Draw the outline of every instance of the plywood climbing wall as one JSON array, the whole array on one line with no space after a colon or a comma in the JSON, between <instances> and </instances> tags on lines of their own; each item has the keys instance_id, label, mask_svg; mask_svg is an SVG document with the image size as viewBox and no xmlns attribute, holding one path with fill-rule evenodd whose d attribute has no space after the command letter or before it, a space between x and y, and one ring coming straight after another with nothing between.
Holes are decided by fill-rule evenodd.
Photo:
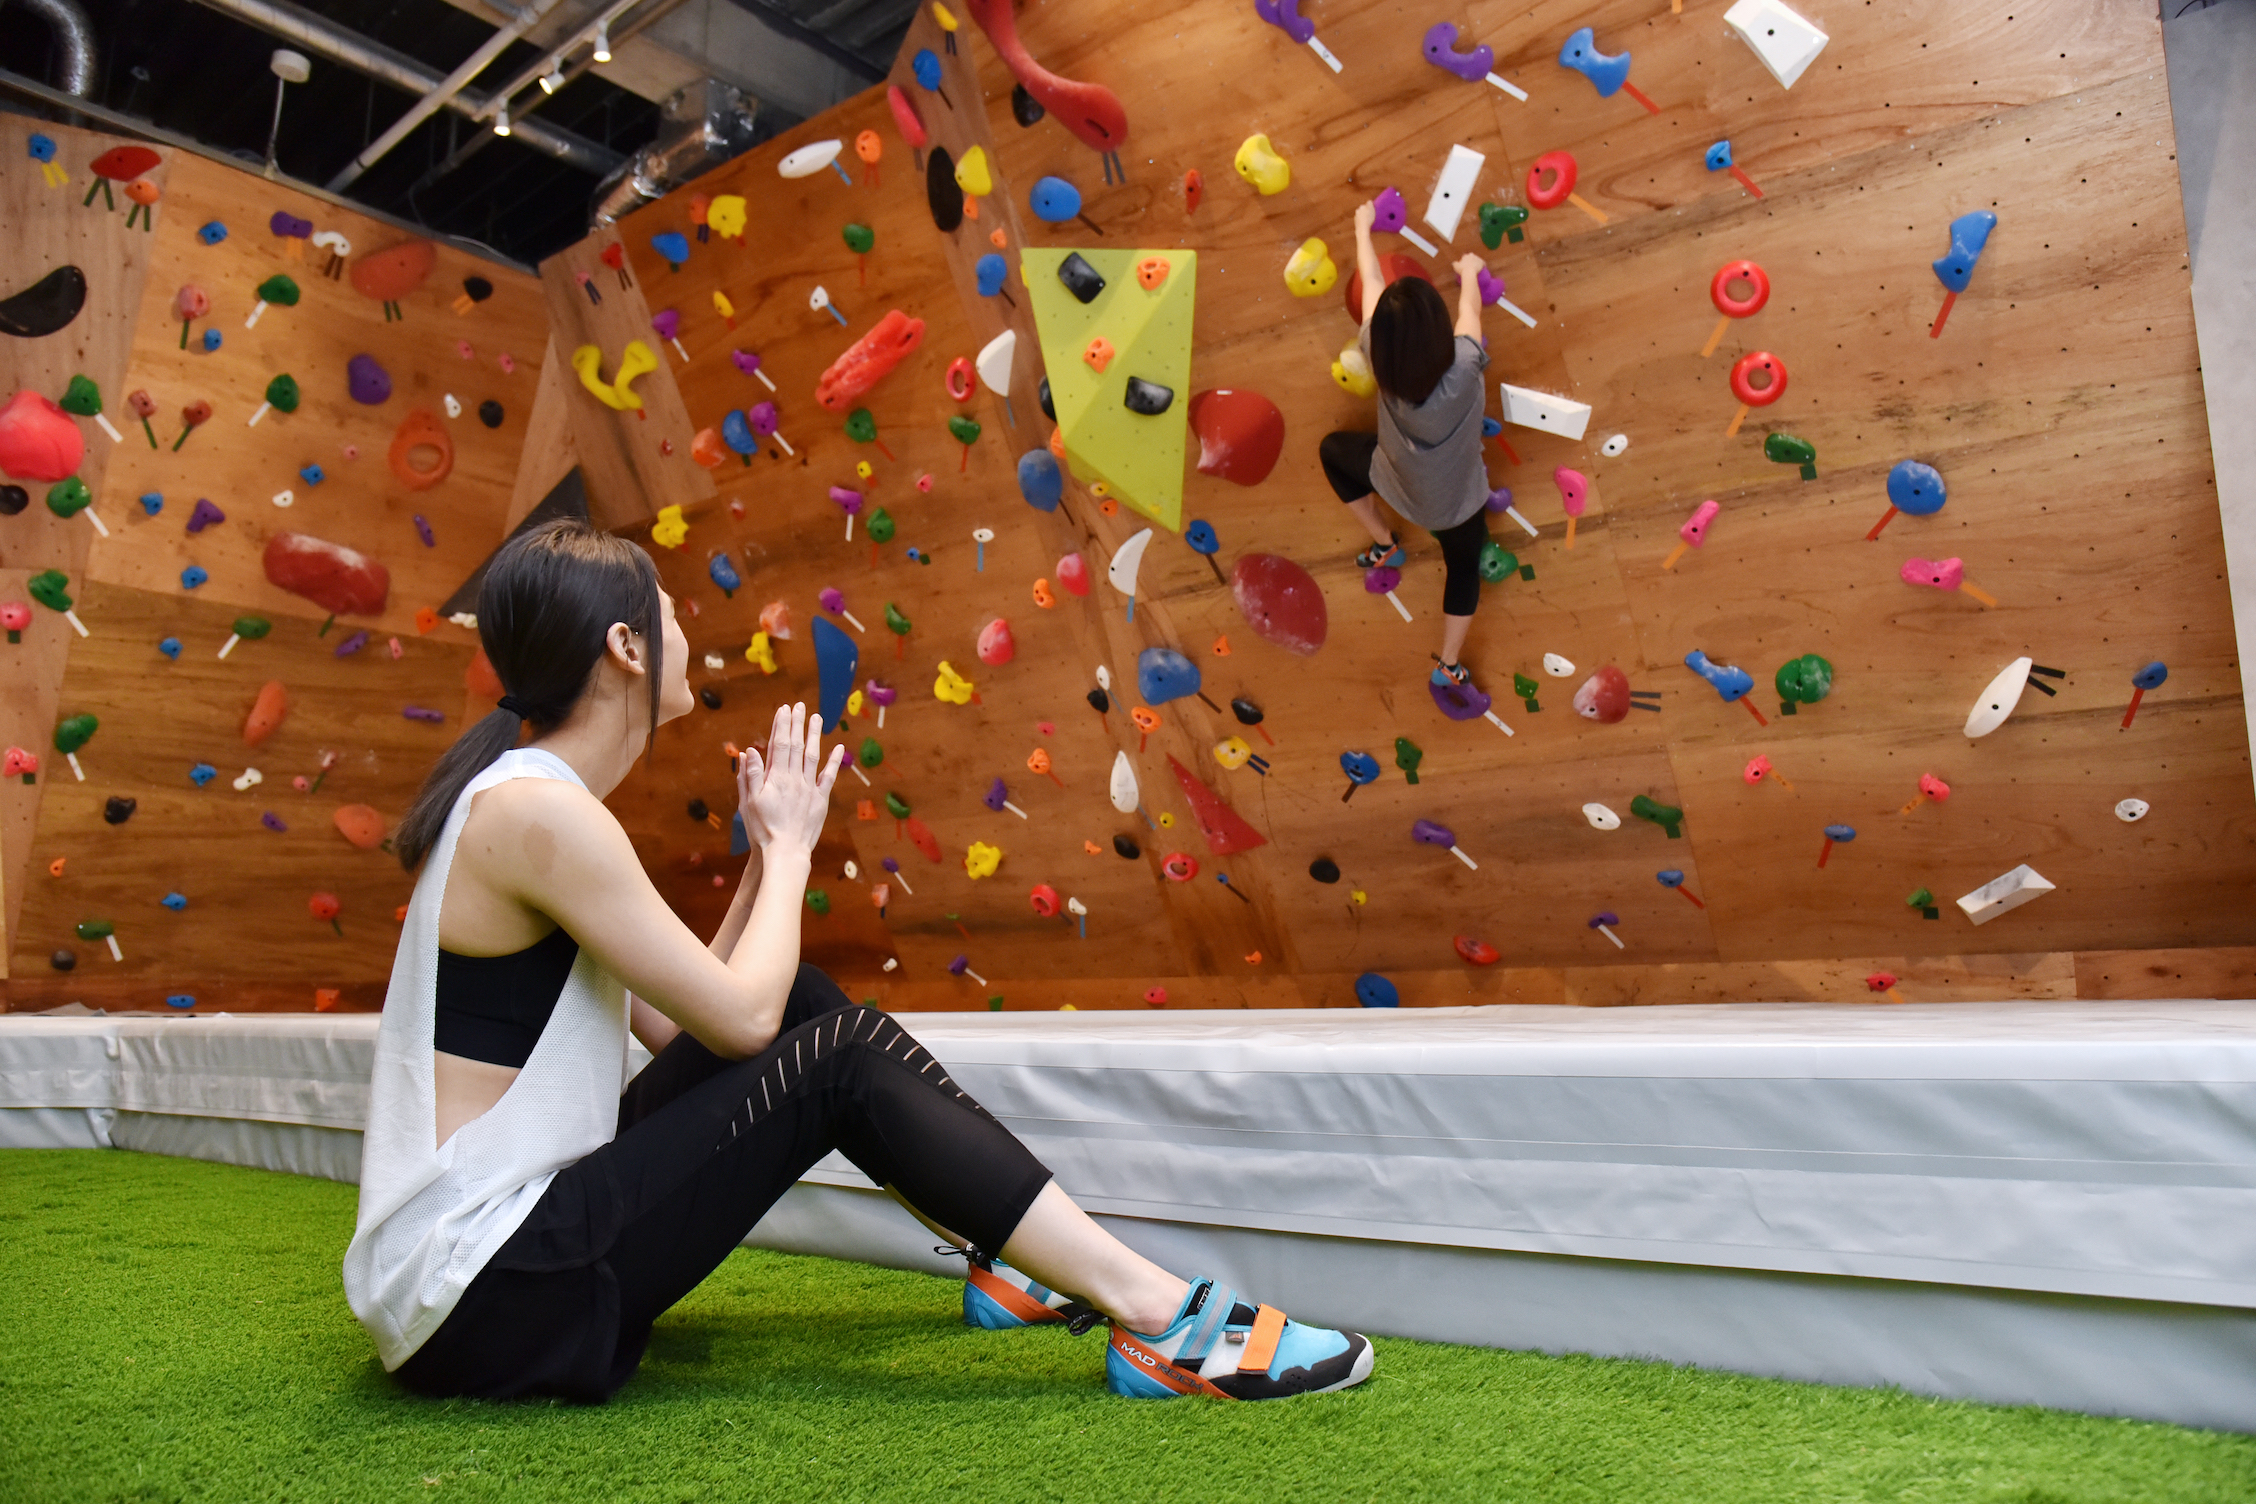
<instances>
[{"instance_id":1,"label":"plywood climbing wall","mask_svg":"<svg viewBox=\"0 0 2256 1504\"><path fill-rule=\"evenodd\" d=\"M1832 40L1789 92L1725 26L1721 3L1482 6L1444 18L1354 2L1304 6L1341 73L1242 6L1046 4L1016 11L1024 48L1051 72L1109 87L1129 120L1119 183L1053 118L1018 124L1007 63L969 21L951 47L924 15L893 74L939 147L985 151L995 191L943 234L881 94L865 95L621 225L648 306L679 309L688 363L665 351L694 429L770 396L725 353L761 353L796 454L725 460L666 574L701 610L690 631L722 706L667 731L661 760L617 800L685 907L722 851L686 801L722 799L721 741L753 735L780 696L816 694L805 621L828 586L863 620L861 672L900 690L884 731L856 717L885 760L843 791L817 870L832 912L808 918L809 951L893 1006L1109 1006L1350 1002L1358 973L1388 973L1410 1001L1870 997L1864 977L1893 971L1910 997L2195 995L2246 990L2256 823L2194 348L2158 26L2135 6L1800 5ZM1444 253L1477 249L1536 327L1488 312L1491 378L1568 396L1594 409L1582 442L1508 427L1488 464L1541 536L1494 524L1533 575L1489 586L1465 658L1517 735L1438 715L1422 681L1440 629L1437 549L1414 534L1398 615L1348 561L1363 540L1320 478L1317 440L1374 421L1327 373L1354 330L1338 295L1293 297L1283 267L1311 235L1350 267L1354 205L1396 185L1418 220L1453 143L1483 153L1476 202L1523 206L1536 157L1571 152L1584 204L1535 210L1522 243L1480 248L1473 213ZM1218 533L1215 565L1163 531L1145 559L1132 623L1102 565L1142 523L1075 486L1049 515L1019 500L1011 467L1051 433L1033 408L1022 247L1196 249L1194 388L1259 390L1287 415L1283 461L1254 488L1188 472L1184 512ZM893 306L926 320L925 345L866 399L890 455L853 442L810 397L821 369ZM1328 600L1330 639L1308 659L1254 635L1220 576L1248 553L1278 553L1309 568ZM988 395L965 406L984 430L960 468L942 373L1008 324L1022 339L1014 427ZM1212 701L1256 700L1275 746L1194 698L1172 701L1148 738L1129 722L1137 654L1151 646L1189 654ZM2019 655L2067 672L1982 740L1960 728L1990 677ZM1983 208L2000 226L1940 337L1931 339L1950 220ZM1171 756L1267 836L1265 847L1218 859L1198 838ZM1775 292L1708 357L1710 277L1739 257L1762 264ZM2026 861L2059 890L1980 929L1951 900ZM1940 468L1950 505L1867 537L1904 458ZM1581 679L1611 663L1662 709L1603 726L1569 708ZM1428 65L1419 42L1432 20L1448 19L1528 101ZM1764 350L1788 367L1789 391L1733 432L1732 364ZM1834 663L1831 697L1782 718L1771 673L1806 652ZM1584 25L1655 108L1558 65L1562 45ZM781 599L799 623L772 679L743 662L761 605ZM1239 141L1260 131L1291 164L1291 186L1263 197L1230 169ZM742 243L695 242L695 200L732 192L755 206ZM900 527L891 544L850 541L830 487L862 488ZM1682 664L1694 648L1753 675L1764 725ZM1912 556L1954 558L1998 606L1898 580ZM943 855L928 863L893 820L853 812L890 789L909 801ZM837 138L852 176L779 177L785 152ZM1051 174L1078 187L1089 222L1037 220L1028 194ZM1554 468L1585 473L1591 501L1570 549ZM1138 773L1142 812L1116 813L1103 790L1116 752ZM1721 503L1704 548L1663 567L1696 505ZM1054 589L1058 558L1077 551L1100 579L1086 602ZM996 616L1012 624L1016 661L980 666L974 641ZM1763 457L1774 431L1815 446L1815 479ZM1409 837L1417 819L1448 824L1478 870ZM1244 733L1271 769L1224 771L1209 749ZM1344 805L1339 755L1361 751L1385 771ZM2126 729L2131 673L2155 659L2171 671ZM1034 913L1035 884L1082 899L1088 925ZM976 258L998 247L1014 267L1003 298L978 287ZM908 873L880 922L867 893L888 855ZM942 658L978 684L968 706L932 696ZM1629 814L1638 797L1684 810L1681 839ZM865 283L839 233L851 221L876 230ZM727 602L705 573L719 551L747 580ZM1761 198L1702 159L1723 138ZM965 875L973 840L1003 849L996 877ZM850 144L867 129L886 151L874 184ZM680 271L650 247L665 232L693 237ZM1115 685L1110 715L1083 702L1102 665ZM1458 935L1495 948L1496 967L1461 962ZM1416 786L1393 765L1397 737L1421 752ZM1028 820L983 805L996 775ZM889 601L915 624L898 644L879 623ZM1586 802L1618 810L1623 829L1593 829ZM1198 858L1195 879L1167 880L1171 852ZM2153 807L2137 825L2112 814L2125 797ZM1818 866L1828 825L1857 829ZM818 282L849 320L807 307ZM1064 786L1025 770L1040 747ZM1953 792L1915 805L1922 773ZM1759 754L1787 780L1743 778Z\"/></svg>"},{"instance_id":2,"label":"plywood climbing wall","mask_svg":"<svg viewBox=\"0 0 2256 1504\"><path fill-rule=\"evenodd\" d=\"M11 290L81 242L93 289L81 320L53 337L6 342L13 385L56 395L76 370L93 376L123 437L116 445L82 419L101 538L83 514L63 521L39 504L0 522L6 597L20 596L23 571L63 569L87 638L40 608L13 662L52 665L41 694L12 702L8 738L43 755L38 784L9 787L10 1006L156 1006L192 995L203 1007L313 1006L320 987L348 1006L379 1002L409 881L388 852L354 848L331 822L337 806L364 803L395 824L434 759L461 727L473 634L416 618L446 600L500 539L548 336L542 293L534 279L441 246L430 274L390 310L353 288L351 266L410 238L402 231L199 157L163 152L153 231L124 228L128 202L82 204L88 162L115 141L52 129L69 184L47 190L13 120L0 144L0 189L38 232L6 253ZM338 616L269 582L260 562L269 539L285 529L332 541L381 561L391 579L383 610ZM451 449L451 474L417 490L387 462L404 418L419 408L435 421L414 471ZM245 745L244 719L267 681L285 686L289 714L269 741ZM59 718L96 715L79 782L49 742ZM368 356L389 376L390 396L370 404L348 394L347 361ZM250 422L271 379L287 373L300 385L300 406ZM350 247L331 277L329 248L271 230L278 211ZM280 273L300 295L250 320L260 285ZM174 299L188 283L210 300L184 339ZM238 617L268 621L271 633L218 656ZM87 920L113 924L123 961L75 932ZM333 925L308 912L315 892L333 893L344 907ZM153 398L152 435L125 407L135 390ZM183 406L201 401L211 416L181 442ZM225 515L190 532L201 500ZM466 276L491 287L482 302L464 298ZM104 818L112 800L133 801L122 824ZM74 971L53 969L57 949L75 953ZM238 792L233 783L255 767L264 781Z\"/></svg>"}]
</instances>

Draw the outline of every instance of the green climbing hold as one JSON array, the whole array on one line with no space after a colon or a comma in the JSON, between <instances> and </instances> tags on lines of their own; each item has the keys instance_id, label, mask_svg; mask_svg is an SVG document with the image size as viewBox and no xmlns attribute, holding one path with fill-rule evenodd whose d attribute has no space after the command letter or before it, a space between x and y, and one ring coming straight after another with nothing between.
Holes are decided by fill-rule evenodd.
<instances>
[{"instance_id":1,"label":"green climbing hold","mask_svg":"<svg viewBox=\"0 0 2256 1504\"><path fill-rule=\"evenodd\" d=\"M820 889L809 889L806 894L806 903L817 915L826 915L830 910L830 901L825 891Z\"/></svg>"},{"instance_id":2,"label":"green climbing hold","mask_svg":"<svg viewBox=\"0 0 2256 1504\"><path fill-rule=\"evenodd\" d=\"M1502 240L1507 237L1514 243L1521 243L1524 235L1523 228L1530 216L1528 209L1522 206L1488 203L1480 207L1480 237L1484 245L1493 250L1498 248Z\"/></svg>"},{"instance_id":3,"label":"green climbing hold","mask_svg":"<svg viewBox=\"0 0 2256 1504\"><path fill-rule=\"evenodd\" d=\"M33 576L27 581L26 590L41 604L59 612L70 611L74 598L67 592L68 576L59 570L47 569Z\"/></svg>"},{"instance_id":4,"label":"green climbing hold","mask_svg":"<svg viewBox=\"0 0 2256 1504\"><path fill-rule=\"evenodd\" d=\"M895 535L896 527L895 521L885 509L879 508L872 514L866 525L866 531L869 538L873 543L881 544L890 542Z\"/></svg>"},{"instance_id":5,"label":"green climbing hold","mask_svg":"<svg viewBox=\"0 0 2256 1504\"><path fill-rule=\"evenodd\" d=\"M91 492L81 478L73 476L52 485L46 493L46 506L59 518L68 518L91 505Z\"/></svg>"},{"instance_id":6,"label":"green climbing hold","mask_svg":"<svg viewBox=\"0 0 2256 1504\"><path fill-rule=\"evenodd\" d=\"M889 791L884 797L885 806L889 815L896 819L905 819L911 814L911 807L908 802L895 793Z\"/></svg>"},{"instance_id":7,"label":"green climbing hold","mask_svg":"<svg viewBox=\"0 0 2256 1504\"><path fill-rule=\"evenodd\" d=\"M299 385L292 376L286 373L275 376L268 384L263 399L277 410L285 414L294 413L300 404L301 396Z\"/></svg>"},{"instance_id":8,"label":"green climbing hold","mask_svg":"<svg viewBox=\"0 0 2256 1504\"><path fill-rule=\"evenodd\" d=\"M300 299L300 288L290 276L276 273L263 281L256 287L256 295L259 300L272 304L287 307L296 306Z\"/></svg>"},{"instance_id":9,"label":"green climbing hold","mask_svg":"<svg viewBox=\"0 0 2256 1504\"><path fill-rule=\"evenodd\" d=\"M1816 479L1816 453L1813 445L1801 438L1785 433L1773 432L1766 436L1763 447L1765 458L1775 463L1796 465L1800 467L1801 478L1806 481Z\"/></svg>"},{"instance_id":10,"label":"green climbing hold","mask_svg":"<svg viewBox=\"0 0 2256 1504\"><path fill-rule=\"evenodd\" d=\"M866 407L853 410L845 420L844 430L848 438L858 443L870 443L876 440L877 428L873 414Z\"/></svg>"},{"instance_id":11,"label":"green climbing hold","mask_svg":"<svg viewBox=\"0 0 2256 1504\"><path fill-rule=\"evenodd\" d=\"M1683 813L1681 808L1661 804L1642 794L1634 797L1631 802L1631 812L1635 817L1649 821L1662 827L1670 839L1680 838Z\"/></svg>"},{"instance_id":12,"label":"green climbing hold","mask_svg":"<svg viewBox=\"0 0 2256 1504\"><path fill-rule=\"evenodd\" d=\"M1495 541L1491 540L1484 544L1480 554L1478 568L1481 579L1489 583L1497 583L1506 579L1519 570L1520 564L1517 556Z\"/></svg>"},{"instance_id":13,"label":"green climbing hold","mask_svg":"<svg viewBox=\"0 0 2256 1504\"><path fill-rule=\"evenodd\" d=\"M1526 708L1532 713L1541 710L1536 698L1540 687L1536 681L1526 675L1515 672L1513 676L1514 692L1523 702Z\"/></svg>"},{"instance_id":14,"label":"green climbing hold","mask_svg":"<svg viewBox=\"0 0 2256 1504\"><path fill-rule=\"evenodd\" d=\"M77 923L74 927L74 932L79 939L86 941L107 939L116 933L114 923L104 919L92 919Z\"/></svg>"},{"instance_id":15,"label":"green climbing hold","mask_svg":"<svg viewBox=\"0 0 2256 1504\"><path fill-rule=\"evenodd\" d=\"M865 737L857 753L858 762L865 768L874 768L880 765L884 759L883 749L873 738Z\"/></svg>"},{"instance_id":16,"label":"green climbing hold","mask_svg":"<svg viewBox=\"0 0 2256 1504\"><path fill-rule=\"evenodd\" d=\"M982 431L981 425L976 421L961 415L949 417L947 426L952 436L967 446L977 441Z\"/></svg>"},{"instance_id":17,"label":"green climbing hold","mask_svg":"<svg viewBox=\"0 0 2256 1504\"><path fill-rule=\"evenodd\" d=\"M1418 769L1424 755L1422 751L1406 737L1397 737L1395 744L1395 763L1399 770L1404 770L1408 784L1415 785L1419 782Z\"/></svg>"},{"instance_id":18,"label":"green climbing hold","mask_svg":"<svg viewBox=\"0 0 2256 1504\"><path fill-rule=\"evenodd\" d=\"M849 223L843 227L842 234L848 249L858 255L867 253L874 248L874 233L869 226L858 223Z\"/></svg>"},{"instance_id":19,"label":"green climbing hold","mask_svg":"<svg viewBox=\"0 0 2256 1504\"><path fill-rule=\"evenodd\" d=\"M909 619L899 611L895 603L887 602L885 608L885 623L888 629L896 634L904 637L910 633L912 625Z\"/></svg>"},{"instance_id":20,"label":"green climbing hold","mask_svg":"<svg viewBox=\"0 0 2256 1504\"><path fill-rule=\"evenodd\" d=\"M1832 687L1833 667L1827 659L1815 654L1806 654L1781 664L1774 677L1774 684L1781 699L1784 713L1793 713L1791 707L1803 704L1814 704L1826 698Z\"/></svg>"},{"instance_id":21,"label":"green climbing hold","mask_svg":"<svg viewBox=\"0 0 2256 1504\"><path fill-rule=\"evenodd\" d=\"M80 714L65 719L57 725L53 739L56 750L67 754L74 753L85 745L92 738L99 726L98 718L91 714Z\"/></svg>"},{"instance_id":22,"label":"green climbing hold","mask_svg":"<svg viewBox=\"0 0 2256 1504\"><path fill-rule=\"evenodd\" d=\"M256 640L264 638L273 630L273 623L266 618L255 616L246 616L235 619L231 628L234 634L248 640Z\"/></svg>"},{"instance_id":23,"label":"green climbing hold","mask_svg":"<svg viewBox=\"0 0 2256 1504\"><path fill-rule=\"evenodd\" d=\"M93 417L101 411L101 399L98 385L82 374L70 377L64 396L56 403L62 410L78 416Z\"/></svg>"},{"instance_id":24,"label":"green climbing hold","mask_svg":"<svg viewBox=\"0 0 2256 1504\"><path fill-rule=\"evenodd\" d=\"M1906 906L1922 909L1933 906L1935 901L1931 890L1921 886L1906 897Z\"/></svg>"}]
</instances>

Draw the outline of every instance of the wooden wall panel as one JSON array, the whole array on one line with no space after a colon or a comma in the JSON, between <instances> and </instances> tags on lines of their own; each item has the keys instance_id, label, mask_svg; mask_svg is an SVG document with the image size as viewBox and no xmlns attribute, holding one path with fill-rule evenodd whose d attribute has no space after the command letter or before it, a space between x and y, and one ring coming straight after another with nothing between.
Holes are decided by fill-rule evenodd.
<instances>
[{"instance_id":1,"label":"wooden wall panel","mask_svg":"<svg viewBox=\"0 0 2256 1504\"><path fill-rule=\"evenodd\" d=\"M58 400L75 374L95 381L113 422L126 432L134 427L123 409L129 351L155 233L125 224L133 205L119 195L87 202L90 162L116 144L113 138L11 115L0 118L0 226L7 228L0 266L0 296L13 295L62 265L79 266L89 284L85 308L67 328L40 339L0 338L0 397L28 389ZM20 644L4 645L7 666L0 673L8 741L43 752L73 637L65 621L37 607L33 625ZM62 569L76 583L84 572L94 529L85 518L58 519L42 503L46 486L26 483L34 498L26 511L0 520L0 599L24 600L24 581L45 569ZM0 895L8 936L14 935L28 873L41 790L17 783L0 796ZM113 445L94 421L79 419L88 444L80 478L103 495ZM69 179L52 185L28 150L34 132L56 143L54 162ZM171 152L146 177L161 189L168 185L173 165ZM175 210L162 199L151 212L170 229Z\"/></svg>"}]
</instances>

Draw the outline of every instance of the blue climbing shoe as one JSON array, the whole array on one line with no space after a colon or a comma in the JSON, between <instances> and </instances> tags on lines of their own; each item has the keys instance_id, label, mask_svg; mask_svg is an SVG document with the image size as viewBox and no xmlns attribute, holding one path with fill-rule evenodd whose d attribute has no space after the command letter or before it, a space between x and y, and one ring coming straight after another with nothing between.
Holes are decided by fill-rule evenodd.
<instances>
[{"instance_id":1,"label":"blue climbing shoe","mask_svg":"<svg viewBox=\"0 0 2256 1504\"><path fill-rule=\"evenodd\" d=\"M1094 1323L1095 1313L1090 1308L1068 1296L1050 1290L1027 1275L999 1261L971 1253L963 1293L963 1320L967 1326L991 1330L1008 1330L1048 1323L1074 1323L1079 1331Z\"/></svg>"},{"instance_id":2,"label":"blue climbing shoe","mask_svg":"<svg viewBox=\"0 0 2256 1504\"><path fill-rule=\"evenodd\" d=\"M1195 1280L1175 1321L1162 1333L1147 1336L1113 1324L1106 1362L1107 1387L1117 1396L1167 1400L1187 1393L1234 1400L1261 1400L1341 1390L1363 1382L1372 1372L1375 1354L1362 1335L1302 1325L1273 1307L1245 1302L1237 1293L1209 1279Z\"/></svg>"}]
</instances>

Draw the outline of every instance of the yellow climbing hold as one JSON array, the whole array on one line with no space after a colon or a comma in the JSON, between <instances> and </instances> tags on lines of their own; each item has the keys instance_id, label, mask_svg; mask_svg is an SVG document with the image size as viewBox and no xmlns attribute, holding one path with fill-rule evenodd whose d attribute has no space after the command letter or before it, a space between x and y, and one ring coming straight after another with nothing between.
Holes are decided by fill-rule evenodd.
<instances>
[{"instance_id":1,"label":"yellow climbing hold","mask_svg":"<svg viewBox=\"0 0 2256 1504\"><path fill-rule=\"evenodd\" d=\"M745 654L746 659L761 669L763 674L772 675L779 671L768 633L762 630L754 634Z\"/></svg>"},{"instance_id":2,"label":"yellow climbing hold","mask_svg":"<svg viewBox=\"0 0 2256 1504\"><path fill-rule=\"evenodd\" d=\"M643 399L632 390L632 383L640 377L659 368L659 361L653 349L640 339L628 342L623 351L619 369L612 385L618 399L615 405L623 409L642 409Z\"/></svg>"},{"instance_id":3,"label":"yellow climbing hold","mask_svg":"<svg viewBox=\"0 0 2256 1504\"><path fill-rule=\"evenodd\" d=\"M1302 244L1289 259L1284 270L1284 278L1289 289L1297 297L1317 296L1330 291L1337 281L1337 266L1329 254L1327 245L1321 238L1311 237Z\"/></svg>"},{"instance_id":4,"label":"yellow climbing hold","mask_svg":"<svg viewBox=\"0 0 2256 1504\"><path fill-rule=\"evenodd\" d=\"M954 178L957 185L967 194L977 197L987 196L993 192L993 182L984 147L975 145L968 148L955 167Z\"/></svg>"},{"instance_id":5,"label":"yellow climbing hold","mask_svg":"<svg viewBox=\"0 0 2256 1504\"><path fill-rule=\"evenodd\" d=\"M942 661L938 666L938 675L934 684L935 697L943 701L959 705L968 704L974 692L974 684L956 672L948 662Z\"/></svg>"},{"instance_id":6,"label":"yellow climbing hold","mask_svg":"<svg viewBox=\"0 0 2256 1504\"><path fill-rule=\"evenodd\" d=\"M598 400L614 410L621 410L625 405L610 383L603 379L600 372L602 357L600 348L592 343L576 347L571 358L571 365L584 388Z\"/></svg>"},{"instance_id":7,"label":"yellow climbing hold","mask_svg":"<svg viewBox=\"0 0 2256 1504\"><path fill-rule=\"evenodd\" d=\"M999 848L983 842L975 841L969 846L963 865L968 876L975 880L992 876L998 869L1003 853Z\"/></svg>"},{"instance_id":8,"label":"yellow climbing hold","mask_svg":"<svg viewBox=\"0 0 2256 1504\"><path fill-rule=\"evenodd\" d=\"M728 194L713 197L707 211L707 224L713 233L725 239L734 239L742 236L746 228L748 217L746 199L741 195Z\"/></svg>"},{"instance_id":9,"label":"yellow climbing hold","mask_svg":"<svg viewBox=\"0 0 2256 1504\"><path fill-rule=\"evenodd\" d=\"M678 548L685 542L688 526L679 504L662 507L652 528L653 541L666 548Z\"/></svg>"},{"instance_id":10,"label":"yellow climbing hold","mask_svg":"<svg viewBox=\"0 0 2256 1504\"><path fill-rule=\"evenodd\" d=\"M953 32L957 30L959 25L957 17L944 5L935 0L931 8L936 21L944 31Z\"/></svg>"},{"instance_id":11,"label":"yellow climbing hold","mask_svg":"<svg viewBox=\"0 0 2256 1504\"><path fill-rule=\"evenodd\" d=\"M1266 134L1257 133L1248 137L1235 154L1233 165L1241 177L1261 194L1267 196L1281 192L1289 185L1291 176L1289 164L1276 150Z\"/></svg>"},{"instance_id":12,"label":"yellow climbing hold","mask_svg":"<svg viewBox=\"0 0 2256 1504\"><path fill-rule=\"evenodd\" d=\"M1368 362L1357 344L1349 343L1330 366L1332 378L1341 388L1357 398L1373 397L1377 390L1375 378Z\"/></svg>"}]
</instances>

